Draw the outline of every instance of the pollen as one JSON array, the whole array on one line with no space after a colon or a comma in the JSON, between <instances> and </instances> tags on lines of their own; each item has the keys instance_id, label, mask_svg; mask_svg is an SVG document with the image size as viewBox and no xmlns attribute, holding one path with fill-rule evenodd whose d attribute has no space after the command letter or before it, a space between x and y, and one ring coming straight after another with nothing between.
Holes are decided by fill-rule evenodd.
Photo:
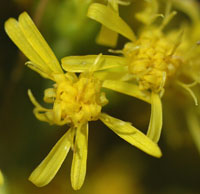
<instances>
[{"instance_id":1,"label":"pollen","mask_svg":"<svg viewBox=\"0 0 200 194\"><path fill-rule=\"evenodd\" d=\"M138 80L139 86L141 90L150 90L156 92L156 93L161 91L165 85L167 80L175 74L176 74L177 70L181 63L181 59L175 49L176 45L172 42L168 36L164 36L162 32L158 30L143 31L138 39L134 42L130 42L126 44L123 50L123 53L128 60L128 65L129 73L133 74L136 78ZM171 46L174 45L174 47Z\"/></svg>"},{"instance_id":2,"label":"pollen","mask_svg":"<svg viewBox=\"0 0 200 194\"><path fill-rule=\"evenodd\" d=\"M104 93L100 92L101 86L101 82L93 77L94 76L89 76L85 74L81 74L79 78L75 77L77 79L69 79L63 74L61 75L56 75L55 78L56 84L54 84L54 88L50 88L45 91L44 100L46 102L50 102L54 103L53 108L53 114L51 123L60 125L67 124L72 124L76 126L81 123L85 123L89 121L93 121L98 119L103 105L107 104L107 100Z\"/></svg>"}]
</instances>

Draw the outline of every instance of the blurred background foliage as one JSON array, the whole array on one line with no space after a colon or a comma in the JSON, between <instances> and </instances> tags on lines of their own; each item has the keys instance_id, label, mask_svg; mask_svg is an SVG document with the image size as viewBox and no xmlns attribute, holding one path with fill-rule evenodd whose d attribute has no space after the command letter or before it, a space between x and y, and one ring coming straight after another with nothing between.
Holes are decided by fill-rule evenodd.
<instances>
[{"instance_id":1,"label":"blurred background foliage","mask_svg":"<svg viewBox=\"0 0 200 194\"><path fill-rule=\"evenodd\" d=\"M95 38L101 26L85 17L87 9L92 0L9 0L6 1L1 1L0 12L0 104L0 167L5 177L5 182L4 186L0 188L0 194L69 194L73 193L102 194L153 194L157 193L162 194L196 194L200 193L200 188L199 184L200 176L200 156L187 129L181 107L178 107L176 101L172 98L169 104L167 100L164 104L164 129L159 143L164 156L160 159L153 158L143 153L125 142L114 134L98 121L91 124L89 135L89 149L88 168L85 182L83 188L79 191L73 191L70 184L70 173L72 154L69 155L56 176L51 183L43 188L38 188L28 181L28 177L32 171L48 153L52 147L64 133L67 127L50 126L37 120L32 113L33 107L27 96L27 90L30 88L38 100L42 103L43 90L53 83L42 78L37 74L24 66L25 58L7 36L4 31L4 21L10 17L17 18L20 13L25 10L30 14L45 38L59 59L65 56L72 55L97 54L101 52L106 54L108 48L96 45ZM110 104L103 109L108 113L123 120L131 122L145 133L147 128L150 114L150 106L145 103L127 96L108 91L106 91ZM144 1L132 0L132 4L128 7L120 7L120 14L133 27L136 32L140 24L135 19L133 14L143 8ZM126 40L121 37L118 43L118 48L121 48ZM182 12L177 17L186 17Z\"/></svg>"}]
</instances>

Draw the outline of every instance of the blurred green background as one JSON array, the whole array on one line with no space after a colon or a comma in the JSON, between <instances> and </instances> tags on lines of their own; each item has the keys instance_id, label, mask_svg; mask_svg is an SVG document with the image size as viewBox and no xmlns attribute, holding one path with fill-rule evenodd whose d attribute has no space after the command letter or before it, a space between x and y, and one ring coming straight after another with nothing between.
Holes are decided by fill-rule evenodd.
<instances>
[{"instance_id":1,"label":"blurred green background","mask_svg":"<svg viewBox=\"0 0 200 194\"><path fill-rule=\"evenodd\" d=\"M169 105L166 101L163 108L165 110L173 109L173 114L170 118L165 116L164 111L164 126L160 142L159 143L163 153L163 157L159 160L147 155L124 141L118 137L101 123L99 121L90 123L89 138L89 149L87 173L85 183L80 191L73 191L70 184L70 173L72 154L70 153L56 176L50 184L42 188L38 188L28 181L28 177L33 170L42 160L65 131L67 127L51 126L49 124L38 121L32 113L33 107L27 95L27 89L31 89L39 102L42 102L43 94L43 90L49 86L51 82L42 78L37 74L23 65L27 59L23 56L4 32L4 23L9 17L13 17L17 18L21 12L26 11L30 14L45 38L54 51L59 60L64 56L73 55L95 54L102 53L106 54L108 48L96 45L95 38L101 26L85 17L87 9L92 0L9 0L0 2L0 100L0 166L5 178L5 182L4 186L0 188L0 194L69 194L73 193L90 194L182 194L200 194L200 156L187 129L184 118L181 113L181 107L174 108L176 103ZM130 121L145 133L147 128L150 114L150 105L130 97L106 90L107 96L110 103L103 110L111 115L126 121ZM129 8L122 7L120 10L125 18L128 16L126 9L133 11L142 7L142 0L140 3L135 0ZM118 48L122 48L122 46L126 40L120 37ZM126 19L134 24L135 29L137 25L132 16Z\"/></svg>"}]
</instances>

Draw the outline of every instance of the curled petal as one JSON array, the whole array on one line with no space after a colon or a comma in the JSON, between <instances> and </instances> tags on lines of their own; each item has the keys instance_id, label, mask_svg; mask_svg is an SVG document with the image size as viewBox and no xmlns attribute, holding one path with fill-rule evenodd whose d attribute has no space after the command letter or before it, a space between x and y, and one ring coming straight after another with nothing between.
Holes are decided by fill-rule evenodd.
<instances>
[{"instance_id":1,"label":"curled petal","mask_svg":"<svg viewBox=\"0 0 200 194\"><path fill-rule=\"evenodd\" d=\"M150 1L145 1L146 5L143 11L141 12L136 13L136 15L135 15L137 19L147 25L149 25L153 23L156 18L161 16L162 18L162 15L160 14L158 14L158 10L159 6L158 5L158 1L156 0L152 0Z\"/></svg>"},{"instance_id":2,"label":"curled petal","mask_svg":"<svg viewBox=\"0 0 200 194\"><path fill-rule=\"evenodd\" d=\"M47 109L41 106L37 101L33 95L30 89L28 91L28 95L30 99L34 106L40 110L41 111L49 111L49 109Z\"/></svg>"},{"instance_id":3,"label":"curled petal","mask_svg":"<svg viewBox=\"0 0 200 194\"><path fill-rule=\"evenodd\" d=\"M54 114L53 116L53 111L51 110L47 111L43 111L39 108L38 107L34 108L33 112L36 118L41 121L48 122L50 124L54 124L52 121L54 117L53 118Z\"/></svg>"},{"instance_id":4,"label":"curled petal","mask_svg":"<svg viewBox=\"0 0 200 194\"><path fill-rule=\"evenodd\" d=\"M52 109L48 109L41 106L37 101L33 95L31 91L32 90L28 90L28 95L31 101L35 107L33 111L34 114L38 120L48 122L51 124L52 124L53 114Z\"/></svg>"},{"instance_id":5,"label":"curled petal","mask_svg":"<svg viewBox=\"0 0 200 194\"><path fill-rule=\"evenodd\" d=\"M47 156L40 164L32 173L29 178L30 181L37 186L40 187L47 185L54 177L61 166L68 153L73 141L73 135L74 129L72 128L68 130L64 135L56 144Z\"/></svg>"},{"instance_id":6,"label":"curled petal","mask_svg":"<svg viewBox=\"0 0 200 194\"><path fill-rule=\"evenodd\" d=\"M184 89L190 94L193 99L196 106L198 106L198 100L195 94L191 88L191 87L196 85L198 83L196 81L191 84L185 84L179 81L175 82Z\"/></svg>"},{"instance_id":7,"label":"curled petal","mask_svg":"<svg viewBox=\"0 0 200 194\"><path fill-rule=\"evenodd\" d=\"M118 14L108 7L104 5L97 3L93 3L89 8L87 13L88 17L100 23L111 30L116 32L122 35L132 41L136 41L134 40L136 39L134 34L130 27L118 16Z\"/></svg>"},{"instance_id":8,"label":"curled petal","mask_svg":"<svg viewBox=\"0 0 200 194\"><path fill-rule=\"evenodd\" d=\"M104 113L102 113L100 117L100 120L113 131L120 137L132 145L136 146L136 147L145 152L155 157L161 157L162 154L160 149L156 143L155 143L140 131L131 125L130 123L126 122L123 121L110 116Z\"/></svg>"},{"instance_id":9,"label":"curled petal","mask_svg":"<svg viewBox=\"0 0 200 194\"><path fill-rule=\"evenodd\" d=\"M195 24L199 23L199 19L200 15L199 10L199 5L197 1L186 0L182 1L184 0L172 0L172 3L175 8L182 11L188 15L193 21Z\"/></svg>"},{"instance_id":10,"label":"curled petal","mask_svg":"<svg viewBox=\"0 0 200 194\"><path fill-rule=\"evenodd\" d=\"M151 99L151 114L149 126L147 134L147 136L151 139L156 143L159 141L161 133L162 127L162 105L160 97L158 94L152 92Z\"/></svg>"},{"instance_id":11,"label":"curled petal","mask_svg":"<svg viewBox=\"0 0 200 194\"><path fill-rule=\"evenodd\" d=\"M76 134L75 145L74 149L72 165L71 170L71 179L72 187L76 190L80 189L84 181L86 173L87 157L88 138L88 124L85 124L77 128Z\"/></svg>"}]
</instances>

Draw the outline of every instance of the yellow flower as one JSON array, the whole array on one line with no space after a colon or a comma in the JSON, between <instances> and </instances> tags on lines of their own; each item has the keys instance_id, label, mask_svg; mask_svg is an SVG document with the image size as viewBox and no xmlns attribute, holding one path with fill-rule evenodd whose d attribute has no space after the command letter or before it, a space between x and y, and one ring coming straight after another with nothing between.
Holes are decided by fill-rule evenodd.
<instances>
[{"instance_id":1,"label":"yellow flower","mask_svg":"<svg viewBox=\"0 0 200 194\"><path fill-rule=\"evenodd\" d=\"M100 67L95 74L100 79L105 80L102 86L125 94L130 95L145 101L151 104L151 116L147 136L157 143L160 137L162 126L162 106L161 99L165 90L170 87L180 87L187 91L193 98L197 106L197 99L191 88L199 82L199 71L195 71L199 68L199 49L195 44L198 40L196 35L200 30L190 26L184 22L180 23L180 27L170 30L165 30L168 24L176 14L176 12L171 10L171 2L165 2L166 6L165 15L158 13L158 9L159 5L157 0L150 1L146 1L146 9L136 14L136 18L144 24L142 28L138 29L138 35L136 36L132 29L131 29L119 15L110 8L102 4L94 3L89 7L88 13L88 17L100 23L104 26L113 31L122 35L130 40L130 42L126 43L122 50L110 51L116 54L120 54L123 56L112 56L113 58L107 56L103 56L104 60L104 65ZM63 68L67 71L76 72L78 68L80 73L81 72L85 71L83 64L90 64L90 60L96 56L90 56L90 58L82 58L82 62L79 56L80 61L75 64L71 57L66 57L62 60ZM196 27L199 26L200 19L196 17L199 16L196 11L193 12L187 8L187 3L181 3L178 0L174 0L173 3L179 5L181 4L182 8L193 20ZM158 18L162 18L162 22L159 24ZM192 84L188 84L188 80L192 82Z\"/></svg>"},{"instance_id":2,"label":"yellow flower","mask_svg":"<svg viewBox=\"0 0 200 194\"><path fill-rule=\"evenodd\" d=\"M48 109L41 106L35 99L30 90L28 90L28 94L32 103L35 105L34 112L35 115L39 120L47 122L51 124L62 125L67 124L70 128L56 144L47 156L32 173L29 178L29 180L39 187L46 185L53 179L63 162L71 148L73 152L73 157L71 171L71 180L72 186L75 190L80 189L84 181L86 172L88 135L88 122L97 120L99 119L114 132L123 139L150 155L157 157L161 157L161 152L157 144L152 141L141 132L130 124L130 123L119 120L101 112L102 107L108 102L104 93L101 92L102 82L97 78L93 76L94 72L101 67L105 69L101 54L92 58L90 61L93 65L88 65L84 73L81 73L78 77L74 72L64 73L56 57L26 12L24 12L19 17L19 22L12 18L5 22L5 29L8 35L19 48L30 60L26 64L45 78L51 79L55 82L52 87L45 90L44 93L44 102L52 104L52 108ZM80 62L79 58L75 58L74 62ZM108 57L108 61L112 59L112 57Z\"/></svg>"}]
</instances>

